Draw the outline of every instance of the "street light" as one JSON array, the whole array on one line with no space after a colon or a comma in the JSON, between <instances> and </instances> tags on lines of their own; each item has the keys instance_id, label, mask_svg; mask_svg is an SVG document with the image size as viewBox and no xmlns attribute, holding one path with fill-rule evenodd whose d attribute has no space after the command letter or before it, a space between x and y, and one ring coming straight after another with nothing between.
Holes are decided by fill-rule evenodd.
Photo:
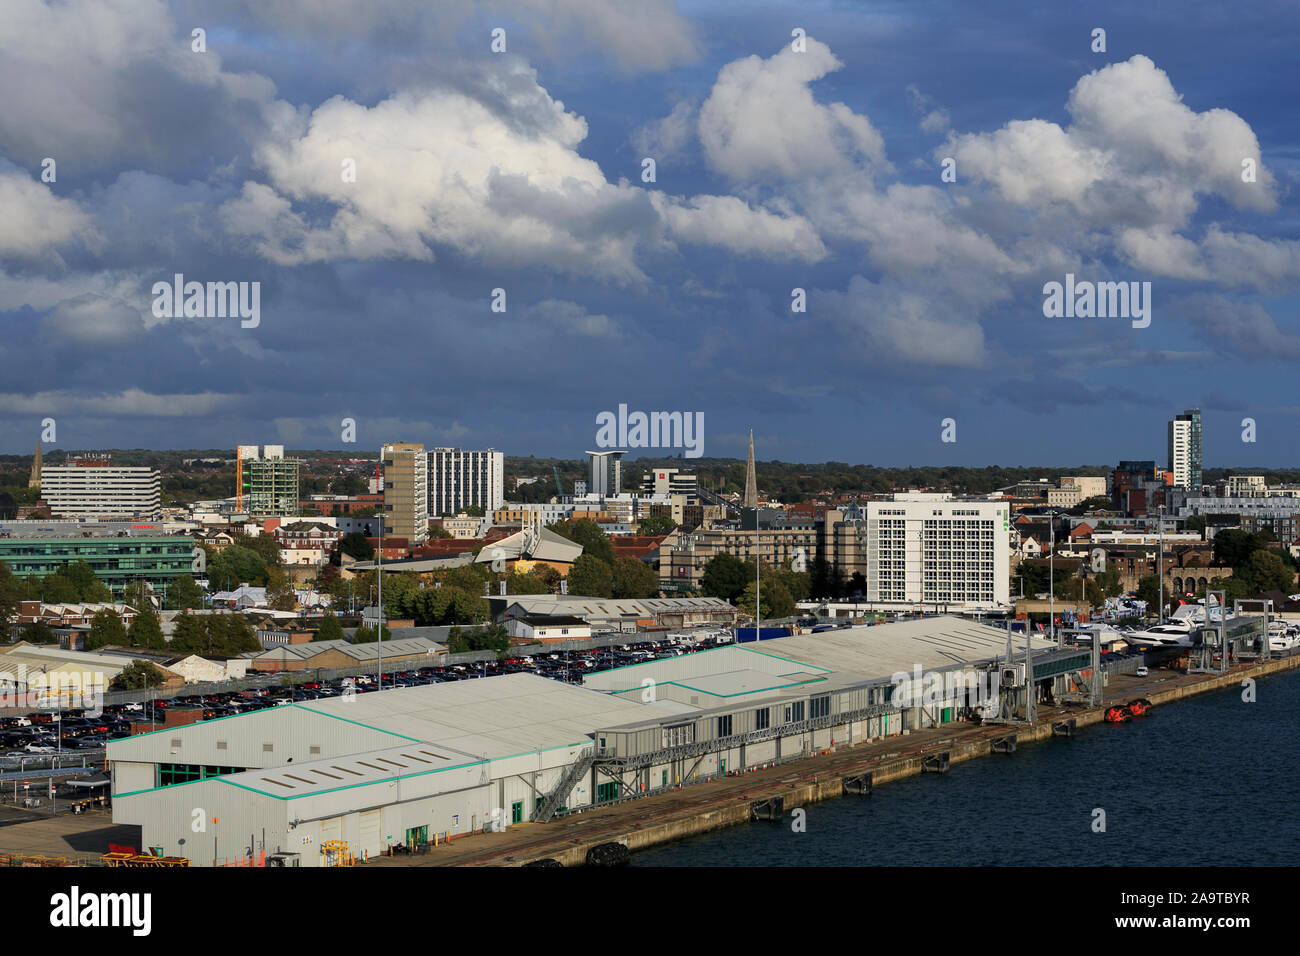
<instances>
[{"instance_id":1,"label":"street light","mask_svg":"<svg viewBox=\"0 0 1300 956\"><path fill-rule=\"evenodd\" d=\"M378 677L377 690L382 691L382 642L384 627L384 616L382 598L382 550L384 526L386 522L384 511L381 501L380 523L379 528L377 561L376 565L379 621L377 627L376 641L377 645L377 673ZM381 448L381 463L383 453Z\"/></svg>"},{"instance_id":2,"label":"street light","mask_svg":"<svg viewBox=\"0 0 1300 956\"><path fill-rule=\"evenodd\" d=\"M1158 566L1159 596L1158 623L1163 621L1164 612L1163 589L1163 538L1164 514L1165 506L1160 504L1159 509Z\"/></svg>"}]
</instances>

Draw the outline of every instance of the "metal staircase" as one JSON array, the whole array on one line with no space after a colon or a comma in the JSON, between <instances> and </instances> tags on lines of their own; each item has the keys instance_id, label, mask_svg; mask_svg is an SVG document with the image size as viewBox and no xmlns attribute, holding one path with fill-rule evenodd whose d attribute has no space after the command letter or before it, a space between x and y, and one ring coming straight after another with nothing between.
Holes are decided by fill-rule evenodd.
<instances>
[{"instance_id":1,"label":"metal staircase","mask_svg":"<svg viewBox=\"0 0 1300 956\"><path fill-rule=\"evenodd\" d=\"M535 822L544 823L549 821L556 811L568 798L579 778L589 770L597 758L595 747L588 747L581 752L577 761L569 767L554 790L546 796L534 817Z\"/></svg>"}]
</instances>

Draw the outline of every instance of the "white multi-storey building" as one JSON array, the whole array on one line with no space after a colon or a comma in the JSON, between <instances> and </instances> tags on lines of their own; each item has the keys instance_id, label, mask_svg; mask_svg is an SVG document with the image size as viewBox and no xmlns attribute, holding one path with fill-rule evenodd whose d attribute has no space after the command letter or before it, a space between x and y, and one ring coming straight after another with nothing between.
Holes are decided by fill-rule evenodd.
<instances>
[{"instance_id":1,"label":"white multi-storey building","mask_svg":"<svg viewBox=\"0 0 1300 956\"><path fill-rule=\"evenodd\" d=\"M117 517L122 518L156 518L160 512L160 473L155 469L144 467L116 467L109 464L106 458L77 460L64 466L43 466L41 476L41 493L55 517L78 518Z\"/></svg>"},{"instance_id":2,"label":"white multi-storey building","mask_svg":"<svg viewBox=\"0 0 1300 956\"><path fill-rule=\"evenodd\" d=\"M956 499L946 494L897 493L891 501L874 501L867 504L867 601L893 609L997 609L1009 605L1009 511L1007 503Z\"/></svg>"},{"instance_id":3,"label":"white multi-storey building","mask_svg":"<svg viewBox=\"0 0 1300 956\"><path fill-rule=\"evenodd\" d=\"M1173 472L1175 486L1187 489L1194 493L1199 493L1202 485L1202 425L1200 409L1190 409L1170 420L1168 427L1168 448L1169 470Z\"/></svg>"},{"instance_id":4,"label":"white multi-storey building","mask_svg":"<svg viewBox=\"0 0 1300 956\"><path fill-rule=\"evenodd\" d=\"M435 516L455 515L472 506L482 508L485 514L490 514L504 504L504 452L492 450L475 451L446 447L437 447L429 454L428 469L429 513Z\"/></svg>"}]
</instances>

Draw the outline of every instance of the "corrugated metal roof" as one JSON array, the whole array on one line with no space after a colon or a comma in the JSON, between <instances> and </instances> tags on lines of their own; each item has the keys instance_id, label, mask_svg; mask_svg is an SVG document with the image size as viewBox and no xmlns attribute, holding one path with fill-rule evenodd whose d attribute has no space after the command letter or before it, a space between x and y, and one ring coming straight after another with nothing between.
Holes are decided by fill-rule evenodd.
<instances>
[{"instance_id":1,"label":"corrugated metal roof","mask_svg":"<svg viewBox=\"0 0 1300 956\"><path fill-rule=\"evenodd\" d=\"M445 646L424 638L417 637L382 641L382 648L378 642L355 644L344 640L316 641L299 644L280 645L261 652L253 652L245 656L255 658L308 660L326 651L338 651L360 662L373 661L379 658L382 650L383 659L394 658L399 656L434 655L445 650Z\"/></svg>"},{"instance_id":2,"label":"corrugated metal roof","mask_svg":"<svg viewBox=\"0 0 1300 956\"><path fill-rule=\"evenodd\" d=\"M887 680L897 672L911 673L916 665L925 670L938 670L991 660L1005 653L1006 630L947 616L884 625L855 627L748 643L585 675L584 686L616 691L639 686L642 679L698 685L709 676L752 671L779 677L818 669L861 680ZM1034 637L1031 642L1035 653L1057 649L1055 643ZM1019 634L1013 638L1013 651L1023 655L1025 637Z\"/></svg>"},{"instance_id":3,"label":"corrugated metal roof","mask_svg":"<svg viewBox=\"0 0 1300 956\"><path fill-rule=\"evenodd\" d=\"M387 749L367 752L227 775L220 778L221 782L275 797L298 798L335 790L415 776L431 772L475 765L484 761L471 756L427 743L417 742Z\"/></svg>"},{"instance_id":4,"label":"corrugated metal roof","mask_svg":"<svg viewBox=\"0 0 1300 956\"><path fill-rule=\"evenodd\" d=\"M351 699L335 698L301 702L294 706L316 713L339 717L485 758L501 758L546 749L588 743L595 728L646 717L645 704L621 700L602 693L527 674L509 675L363 694Z\"/></svg>"}]
</instances>

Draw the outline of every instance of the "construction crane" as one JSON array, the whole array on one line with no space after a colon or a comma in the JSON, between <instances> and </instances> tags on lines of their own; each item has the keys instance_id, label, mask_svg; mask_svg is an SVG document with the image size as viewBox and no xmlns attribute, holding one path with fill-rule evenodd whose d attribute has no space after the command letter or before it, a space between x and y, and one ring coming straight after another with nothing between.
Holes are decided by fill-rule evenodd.
<instances>
[{"instance_id":1,"label":"construction crane","mask_svg":"<svg viewBox=\"0 0 1300 956\"><path fill-rule=\"evenodd\" d=\"M563 496L563 492L558 473L558 466L553 464L553 473L555 478L557 489L557 496Z\"/></svg>"}]
</instances>

